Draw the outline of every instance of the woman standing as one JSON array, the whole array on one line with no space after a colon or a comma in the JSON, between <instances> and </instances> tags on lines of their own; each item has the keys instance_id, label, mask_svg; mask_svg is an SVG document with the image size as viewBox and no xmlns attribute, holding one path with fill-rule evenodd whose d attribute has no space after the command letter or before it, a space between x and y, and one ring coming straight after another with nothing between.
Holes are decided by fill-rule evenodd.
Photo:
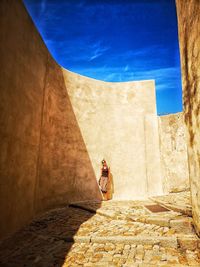
<instances>
[{"instance_id":1,"label":"woman standing","mask_svg":"<svg viewBox=\"0 0 200 267\"><path fill-rule=\"evenodd\" d=\"M107 164L105 160L103 159L101 163L102 163L101 172L101 176L99 180L99 185L103 195L103 199L106 200L111 199L112 197L111 190L112 188L111 183L112 185L111 180L111 178L110 169Z\"/></svg>"}]
</instances>

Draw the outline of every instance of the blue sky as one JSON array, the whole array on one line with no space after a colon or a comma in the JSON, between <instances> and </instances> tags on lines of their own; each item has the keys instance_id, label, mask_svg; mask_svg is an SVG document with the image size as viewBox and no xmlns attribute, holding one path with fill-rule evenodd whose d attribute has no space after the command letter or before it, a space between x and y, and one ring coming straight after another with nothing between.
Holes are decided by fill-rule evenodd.
<instances>
[{"instance_id":1,"label":"blue sky","mask_svg":"<svg viewBox=\"0 0 200 267\"><path fill-rule=\"evenodd\" d=\"M26 6L48 48L57 62L68 70L90 77L101 80L115 82L155 79L156 83L157 110L158 114L173 113L182 111L182 95L179 51L177 25L175 0L59 0L23 0Z\"/></svg>"}]
</instances>

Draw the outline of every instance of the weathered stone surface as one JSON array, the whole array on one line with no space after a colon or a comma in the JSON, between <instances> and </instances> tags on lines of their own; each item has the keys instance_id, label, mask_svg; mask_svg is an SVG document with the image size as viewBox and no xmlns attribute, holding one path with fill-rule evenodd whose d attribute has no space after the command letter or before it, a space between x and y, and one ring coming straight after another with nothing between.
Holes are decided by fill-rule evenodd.
<instances>
[{"instance_id":1,"label":"weathered stone surface","mask_svg":"<svg viewBox=\"0 0 200 267\"><path fill-rule=\"evenodd\" d=\"M181 248L187 250L187 249L192 251L193 250L197 249L199 241L200 240L196 238L198 237L187 235L183 236L185 235L181 236L179 236L178 239L178 243Z\"/></svg>"},{"instance_id":2,"label":"weathered stone surface","mask_svg":"<svg viewBox=\"0 0 200 267\"><path fill-rule=\"evenodd\" d=\"M146 150L145 148L146 154L146 164L147 188L146 188L148 197L149 196L156 195L159 195L163 193L163 179L161 169L161 159L160 150L159 137L158 122L157 115L153 114L147 114L145 117L145 140Z\"/></svg>"},{"instance_id":3,"label":"weathered stone surface","mask_svg":"<svg viewBox=\"0 0 200 267\"><path fill-rule=\"evenodd\" d=\"M159 116L159 121L160 143L161 161L163 180L163 187L165 193L173 192L177 192L189 189L189 178L188 163L187 152L186 135L184 122L183 113L174 114L163 116Z\"/></svg>"},{"instance_id":4,"label":"weathered stone surface","mask_svg":"<svg viewBox=\"0 0 200 267\"><path fill-rule=\"evenodd\" d=\"M40 267L47 266L61 266L65 267L74 266L84 266L88 267L99 266L105 267L118 266L172 266L199 266L200 260L200 250L193 244L194 236L187 235L178 237L178 240L182 240L181 247L177 246L177 238L175 235L171 237L157 236L158 228L153 229L153 236L144 236L141 230L137 237L128 236L123 236L123 232L118 232L116 237L115 229L127 228L127 225L132 225L136 230L146 228L153 225L133 223L123 220L115 220L115 224L113 228L113 220L97 214L90 218L90 213L84 210L66 207L54 210L43 215L12 237L0 243L0 266L16 267L23 266L36 266ZM98 236L88 242L88 237L94 235L99 229ZM80 229L87 235L79 236ZM107 231L108 230L112 236L108 236ZM113 201L108 204L112 206ZM101 232L104 236L99 236Z\"/></svg>"},{"instance_id":5,"label":"weathered stone surface","mask_svg":"<svg viewBox=\"0 0 200 267\"><path fill-rule=\"evenodd\" d=\"M0 72L0 152L0 231L0 238L18 229L33 218L34 214L34 199L37 171L38 153L40 138L40 132L43 98L43 90L45 82L45 78L47 59L47 51L37 31L20 1L6 1L4 0L0 2L0 63L1 67Z\"/></svg>"},{"instance_id":6,"label":"weathered stone surface","mask_svg":"<svg viewBox=\"0 0 200 267\"><path fill-rule=\"evenodd\" d=\"M48 63L47 70L46 85L44 89L44 101L42 125L39 156L38 177L36 192L36 208L38 212L60 205L69 201L92 199L101 199L101 195L99 189L94 171L78 124L72 107L64 81L62 72L60 68L50 56Z\"/></svg>"},{"instance_id":7,"label":"weathered stone surface","mask_svg":"<svg viewBox=\"0 0 200 267\"><path fill-rule=\"evenodd\" d=\"M184 110L184 114L187 132L188 156L189 159L190 181L192 195L193 215L196 228L200 235L200 67L200 18L200 1L196 0L176 0L178 20L179 39L181 58L182 80L183 94Z\"/></svg>"},{"instance_id":8,"label":"weathered stone surface","mask_svg":"<svg viewBox=\"0 0 200 267\"><path fill-rule=\"evenodd\" d=\"M154 197L151 197L152 200L159 204L163 205L169 209L175 211L177 211L177 215L181 214L180 213L184 214L188 216L192 216L192 211L191 196L190 191L182 191L184 192L173 193L166 195Z\"/></svg>"},{"instance_id":9,"label":"weathered stone surface","mask_svg":"<svg viewBox=\"0 0 200 267\"><path fill-rule=\"evenodd\" d=\"M64 79L75 114L95 172L97 179L99 179L100 173L100 168L99 164L102 158L106 159L111 167L111 171L113 176L114 192L113 199L135 199L144 198L150 195L155 195L162 194L162 183L160 167L159 137L158 128L158 123L156 114L155 91L154 81L145 81L118 83L111 83L94 80L67 71L63 69Z\"/></svg>"},{"instance_id":10,"label":"weathered stone surface","mask_svg":"<svg viewBox=\"0 0 200 267\"><path fill-rule=\"evenodd\" d=\"M91 238L88 236L75 236L74 239L75 242L84 243L90 243Z\"/></svg>"},{"instance_id":11,"label":"weathered stone surface","mask_svg":"<svg viewBox=\"0 0 200 267\"><path fill-rule=\"evenodd\" d=\"M68 96L61 69L52 58L48 51L23 5L22 1L11 1L1 0L0 5L0 61L1 65L0 74L0 174L0 238L15 231L31 220L37 214L53 207L62 205L72 200L101 199L101 196L91 162Z\"/></svg>"},{"instance_id":12,"label":"weathered stone surface","mask_svg":"<svg viewBox=\"0 0 200 267\"><path fill-rule=\"evenodd\" d=\"M162 218L159 216L160 217L155 218L157 217L150 217L146 219L146 223L155 224L160 226L164 226L168 227L169 225L169 223L170 219L168 218Z\"/></svg>"},{"instance_id":13,"label":"weathered stone surface","mask_svg":"<svg viewBox=\"0 0 200 267\"><path fill-rule=\"evenodd\" d=\"M187 233L189 234L193 232L192 219L186 218L185 219L171 220L170 223L170 227L174 229L176 232L177 233L182 233L187 234Z\"/></svg>"}]
</instances>

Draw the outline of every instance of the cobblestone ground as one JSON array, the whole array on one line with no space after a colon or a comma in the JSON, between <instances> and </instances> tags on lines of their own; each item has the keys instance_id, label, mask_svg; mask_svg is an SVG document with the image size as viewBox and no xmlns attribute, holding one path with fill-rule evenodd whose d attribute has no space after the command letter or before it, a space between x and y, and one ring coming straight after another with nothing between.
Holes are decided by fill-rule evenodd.
<instances>
[{"instance_id":1,"label":"cobblestone ground","mask_svg":"<svg viewBox=\"0 0 200 267\"><path fill-rule=\"evenodd\" d=\"M155 200L139 201L111 201L99 203L97 202L88 202L74 203L69 207L54 210L39 217L29 225L0 244L0 267L39 267L102 266L134 266L142 267L149 266L200 266L200 242L194 231L191 217L185 214L184 209L189 206L188 201L188 193L180 193L169 196L165 196L153 198ZM151 212L147 206L163 202L170 204L176 203L183 208L178 211L168 210L161 212ZM171 200L173 196L173 203Z\"/></svg>"},{"instance_id":2,"label":"cobblestone ground","mask_svg":"<svg viewBox=\"0 0 200 267\"><path fill-rule=\"evenodd\" d=\"M125 266L139 266L143 267L154 266L200 266L199 264L198 251L189 251L184 252L180 250L173 248L167 248L157 245L152 245L118 244L109 243L99 244L100 243L85 244L74 244L65 261L64 266L83 266L87 267L98 266Z\"/></svg>"}]
</instances>

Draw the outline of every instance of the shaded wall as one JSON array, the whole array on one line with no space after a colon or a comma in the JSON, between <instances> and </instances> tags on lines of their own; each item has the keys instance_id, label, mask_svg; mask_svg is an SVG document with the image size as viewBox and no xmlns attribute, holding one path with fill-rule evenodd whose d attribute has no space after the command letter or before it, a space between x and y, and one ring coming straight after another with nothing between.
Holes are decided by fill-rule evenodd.
<instances>
[{"instance_id":1,"label":"shaded wall","mask_svg":"<svg viewBox=\"0 0 200 267\"><path fill-rule=\"evenodd\" d=\"M185 121L187 128L187 135L190 181L192 197L193 215L196 228L200 234L200 0L176 0L178 20L179 39L181 56L182 80Z\"/></svg>"},{"instance_id":2,"label":"shaded wall","mask_svg":"<svg viewBox=\"0 0 200 267\"><path fill-rule=\"evenodd\" d=\"M41 140L40 145L37 183L36 190L36 211L42 211L57 206L70 201L97 199L101 199L101 196L94 171L89 157L88 152L77 121L68 95L68 89L65 85L62 70L54 61L51 57L49 57L46 80L44 104L41 132Z\"/></svg>"},{"instance_id":3,"label":"shaded wall","mask_svg":"<svg viewBox=\"0 0 200 267\"><path fill-rule=\"evenodd\" d=\"M17 230L33 218L36 214L52 207L64 204L72 200L81 200L91 198L101 198L92 166L78 125L69 100L61 69L53 60L50 55L21 1L9 0L1 0L0 5L0 92L0 208L0 238Z\"/></svg>"},{"instance_id":4,"label":"shaded wall","mask_svg":"<svg viewBox=\"0 0 200 267\"><path fill-rule=\"evenodd\" d=\"M0 4L0 63L1 67L0 72L0 140L1 144L0 169L0 235L1 237L10 232L14 231L32 218L34 211L34 199L37 170L38 153L40 138L40 131L42 111L43 97L47 59L47 53L40 37L37 33L24 8L18 1L9 1L3 0Z\"/></svg>"},{"instance_id":5,"label":"shaded wall","mask_svg":"<svg viewBox=\"0 0 200 267\"><path fill-rule=\"evenodd\" d=\"M63 69L65 83L68 90L71 102L94 169L97 180L100 176L100 163L103 158L107 160L113 175L114 190L113 199L133 199L144 198L150 195L162 194L162 184L160 168L160 159L159 144L158 125L156 113L155 92L155 85L153 81L114 83L104 82L91 79L72 73Z\"/></svg>"},{"instance_id":6,"label":"shaded wall","mask_svg":"<svg viewBox=\"0 0 200 267\"><path fill-rule=\"evenodd\" d=\"M174 114L162 116L159 116L159 121L160 143L161 161L163 184L163 188L165 193L172 192L177 192L189 189L189 183L188 160L187 153L186 134L183 113L178 113Z\"/></svg>"}]
</instances>

